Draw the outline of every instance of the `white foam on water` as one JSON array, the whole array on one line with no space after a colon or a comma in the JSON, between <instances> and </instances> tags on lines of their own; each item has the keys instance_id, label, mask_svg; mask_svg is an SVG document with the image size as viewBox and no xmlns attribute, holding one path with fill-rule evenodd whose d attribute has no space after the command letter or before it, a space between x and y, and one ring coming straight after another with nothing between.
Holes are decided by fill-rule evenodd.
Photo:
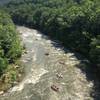
<instances>
[{"instance_id":1,"label":"white foam on water","mask_svg":"<svg viewBox=\"0 0 100 100\"><path fill-rule=\"evenodd\" d=\"M52 41L50 40L45 41L48 43L52 43Z\"/></svg>"},{"instance_id":2,"label":"white foam on water","mask_svg":"<svg viewBox=\"0 0 100 100\"><path fill-rule=\"evenodd\" d=\"M29 43L33 43L33 40L25 40Z\"/></svg>"},{"instance_id":3,"label":"white foam on water","mask_svg":"<svg viewBox=\"0 0 100 100\"><path fill-rule=\"evenodd\" d=\"M28 37L30 35L28 34L23 34L23 37Z\"/></svg>"},{"instance_id":4,"label":"white foam on water","mask_svg":"<svg viewBox=\"0 0 100 100\"><path fill-rule=\"evenodd\" d=\"M25 63L28 62L28 61L24 59L20 60Z\"/></svg>"},{"instance_id":5,"label":"white foam on water","mask_svg":"<svg viewBox=\"0 0 100 100\"><path fill-rule=\"evenodd\" d=\"M33 61L36 61L37 59L37 57L35 53L34 52Z\"/></svg>"},{"instance_id":6,"label":"white foam on water","mask_svg":"<svg viewBox=\"0 0 100 100\"><path fill-rule=\"evenodd\" d=\"M28 34L28 36L33 36L33 33L29 31L25 32L25 34Z\"/></svg>"},{"instance_id":7,"label":"white foam on water","mask_svg":"<svg viewBox=\"0 0 100 100\"><path fill-rule=\"evenodd\" d=\"M37 30L34 30L33 35L34 33L34 36L38 37L42 37L42 34L39 34Z\"/></svg>"},{"instance_id":8,"label":"white foam on water","mask_svg":"<svg viewBox=\"0 0 100 100\"><path fill-rule=\"evenodd\" d=\"M11 92L20 91L24 89L26 83L27 84L31 84L29 83L36 84L38 82L41 76L48 72L48 71L42 68L40 69L34 70L33 74L31 74L19 84L19 85L12 88Z\"/></svg>"}]
</instances>

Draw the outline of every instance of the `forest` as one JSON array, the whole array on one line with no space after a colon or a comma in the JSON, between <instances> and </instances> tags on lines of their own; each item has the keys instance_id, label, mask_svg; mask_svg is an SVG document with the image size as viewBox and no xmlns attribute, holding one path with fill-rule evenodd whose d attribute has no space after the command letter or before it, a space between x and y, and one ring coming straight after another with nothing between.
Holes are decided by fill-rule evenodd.
<instances>
[{"instance_id":1,"label":"forest","mask_svg":"<svg viewBox=\"0 0 100 100\"><path fill-rule=\"evenodd\" d=\"M1 0L0 3L0 100L18 100L16 99L23 100L41 100L41 98L44 100L62 100L60 99L67 100L94 100L99 100L100 98L100 56L100 0ZM7 91L7 94L3 96ZM94 99L88 99L92 97Z\"/></svg>"},{"instance_id":2,"label":"forest","mask_svg":"<svg viewBox=\"0 0 100 100\"><path fill-rule=\"evenodd\" d=\"M16 31L15 26L12 20L10 15L2 10L0 10L0 78L1 76L1 75L5 73L8 68L10 64L15 63L16 59L20 57L21 56L22 48L20 42L20 40Z\"/></svg>"},{"instance_id":3,"label":"forest","mask_svg":"<svg viewBox=\"0 0 100 100\"><path fill-rule=\"evenodd\" d=\"M15 0L7 4L5 9L9 12L12 17L13 20L16 24L28 26L32 28L35 28L42 31L46 34L53 38L60 40L63 45L70 49L79 53L88 58L91 62L96 68L100 68L100 1L98 0Z\"/></svg>"}]
</instances>

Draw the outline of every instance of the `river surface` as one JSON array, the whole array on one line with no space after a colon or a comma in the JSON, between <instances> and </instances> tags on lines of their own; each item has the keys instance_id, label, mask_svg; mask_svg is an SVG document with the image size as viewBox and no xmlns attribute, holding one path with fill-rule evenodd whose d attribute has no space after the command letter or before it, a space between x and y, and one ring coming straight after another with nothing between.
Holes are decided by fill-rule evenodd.
<instances>
[{"instance_id":1,"label":"river surface","mask_svg":"<svg viewBox=\"0 0 100 100\"><path fill-rule=\"evenodd\" d=\"M19 31L21 39L22 39L22 43L25 45L27 53L22 56L21 61L24 67L25 73L25 75L23 79L20 83L9 90L8 91L8 92L3 95L0 96L0 100L92 100L94 99L90 96L91 90L92 92L93 83L89 81L87 81L86 76L78 67L75 67L80 63L81 59L80 60L76 57L74 53L73 53L68 50L65 54L65 50L62 49L64 49L60 44L59 42L50 40L46 36L42 34L38 31L33 29L31 29L21 26L17 26L17 30Z\"/></svg>"}]
</instances>

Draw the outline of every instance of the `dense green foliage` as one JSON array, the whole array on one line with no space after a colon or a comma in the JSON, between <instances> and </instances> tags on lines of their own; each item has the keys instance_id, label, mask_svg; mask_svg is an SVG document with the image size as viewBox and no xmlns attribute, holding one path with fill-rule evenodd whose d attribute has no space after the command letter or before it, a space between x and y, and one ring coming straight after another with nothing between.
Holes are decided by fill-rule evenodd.
<instances>
[{"instance_id":1,"label":"dense green foliage","mask_svg":"<svg viewBox=\"0 0 100 100\"><path fill-rule=\"evenodd\" d=\"M8 66L8 64L13 63L20 55L21 57L21 48L22 50L20 43L20 41L18 37L16 32L15 27L9 15L3 11L0 10L0 75L2 75L7 68Z\"/></svg>"},{"instance_id":2,"label":"dense green foliage","mask_svg":"<svg viewBox=\"0 0 100 100\"><path fill-rule=\"evenodd\" d=\"M81 53L82 54L89 58L93 64L98 65L100 65L100 23L100 1L98 0L16 0L12 2L10 2L7 6L8 10L10 13L15 23L28 26L37 28L41 30L49 35L58 39L67 47L70 47L71 49Z\"/></svg>"},{"instance_id":3,"label":"dense green foliage","mask_svg":"<svg viewBox=\"0 0 100 100\"><path fill-rule=\"evenodd\" d=\"M96 63L96 65L97 63L99 67L100 65L100 35L98 35L97 38L94 38L91 43L90 55L92 62Z\"/></svg>"}]
</instances>

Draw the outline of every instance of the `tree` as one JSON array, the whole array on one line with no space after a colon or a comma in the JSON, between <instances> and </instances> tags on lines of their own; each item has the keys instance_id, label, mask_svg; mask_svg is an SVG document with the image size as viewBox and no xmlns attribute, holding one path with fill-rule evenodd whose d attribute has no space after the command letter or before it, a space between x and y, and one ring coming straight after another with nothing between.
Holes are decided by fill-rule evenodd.
<instances>
[{"instance_id":1,"label":"tree","mask_svg":"<svg viewBox=\"0 0 100 100\"><path fill-rule=\"evenodd\" d=\"M9 64L13 62L19 57L21 56L22 47L21 47L19 38L17 33L15 29L15 27L13 23L9 14L5 13L5 12L0 10L0 75L2 75L5 71L7 69L8 65Z\"/></svg>"},{"instance_id":2,"label":"tree","mask_svg":"<svg viewBox=\"0 0 100 100\"><path fill-rule=\"evenodd\" d=\"M100 35L98 35L97 38L92 39L90 53L89 52L91 60L91 61L98 66L99 66L100 69Z\"/></svg>"}]
</instances>

